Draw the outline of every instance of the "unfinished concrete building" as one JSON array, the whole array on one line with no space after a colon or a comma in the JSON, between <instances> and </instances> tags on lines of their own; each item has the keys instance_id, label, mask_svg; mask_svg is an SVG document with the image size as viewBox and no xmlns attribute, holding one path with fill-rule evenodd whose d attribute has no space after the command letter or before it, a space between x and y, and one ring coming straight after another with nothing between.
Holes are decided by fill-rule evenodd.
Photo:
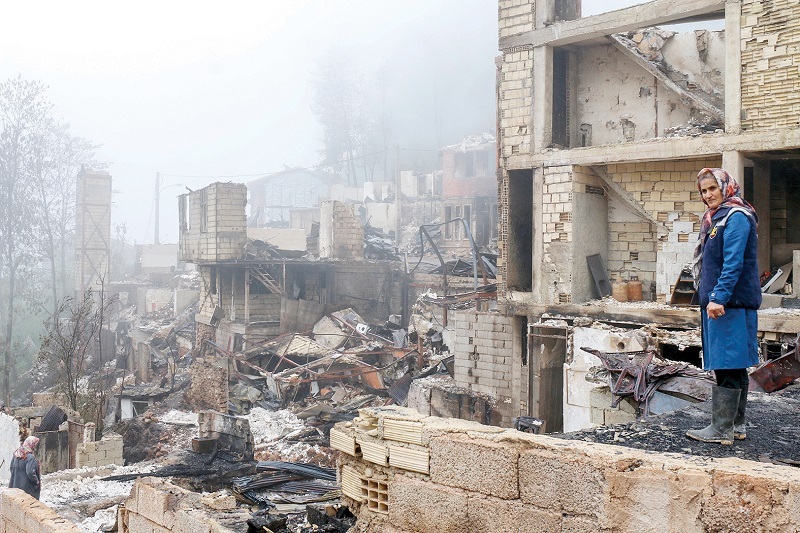
<instances>
[{"instance_id":1,"label":"unfinished concrete building","mask_svg":"<svg viewBox=\"0 0 800 533\"><path fill-rule=\"evenodd\" d=\"M457 384L499 398L505 424L521 414L545 419L547 431L569 430L633 418L633 414L608 409L608 397L597 399L585 377L600 360L579 349L584 346L613 352L642 350L651 346L666 358L701 365L697 309L667 305L683 268L692 258L704 207L695 185L695 176L702 167L724 167L741 179L745 195L760 213L759 256L761 270L798 268L800 237L790 215L800 207L795 168L800 157L798 19L800 4L790 1L658 0L616 11L582 18L579 0L499 1L498 115L499 169L499 314L466 313L456 324L455 337L464 341L456 350L455 377ZM793 346L800 322L795 312L772 309L758 315L763 349L784 352ZM641 285L640 303L600 299L597 281L613 286ZM766 307L789 307L796 303L797 283L778 294L765 299ZM725 31L697 30L677 34L655 26L686 22L715 25ZM592 256L604 267L594 278L586 259Z\"/></svg>"}]
</instances>

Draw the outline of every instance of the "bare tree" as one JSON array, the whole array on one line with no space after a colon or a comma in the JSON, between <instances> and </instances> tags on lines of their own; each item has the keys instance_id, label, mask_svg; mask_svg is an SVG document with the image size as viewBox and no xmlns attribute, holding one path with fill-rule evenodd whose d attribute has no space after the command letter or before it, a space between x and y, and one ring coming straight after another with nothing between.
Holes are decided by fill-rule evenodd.
<instances>
[{"instance_id":1,"label":"bare tree","mask_svg":"<svg viewBox=\"0 0 800 533\"><path fill-rule=\"evenodd\" d=\"M109 373L104 356L101 330L108 318L113 299L106 297L102 283L98 292L88 289L79 301L69 296L64 298L56 311L46 324L47 333L41 339L39 359L53 374L54 391L63 395L69 407L84 414L86 419L102 423L102 411L107 395Z\"/></svg>"},{"instance_id":2,"label":"bare tree","mask_svg":"<svg viewBox=\"0 0 800 533\"><path fill-rule=\"evenodd\" d=\"M0 275L3 281L0 291L4 305L0 311L3 321L3 391L6 402L10 402L10 384L9 380L12 364L12 350L17 274L22 265L33 260L33 243L36 233L36 225L33 218L31 187L32 152L37 139L48 122L51 106L44 96L44 87L37 82L26 81L19 77L0 84Z\"/></svg>"},{"instance_id":3,"label":"bare tree","mask_svg":"<svg viewBox=\"0 0 800 533\"><path fill-rule=\"evenodd\" d=\"M387 130L378 126L378 118L385 119L379 110L374 110L372 102L376 100L376 95L366 77L360 73L353 63L332 53L317 61L315 78L312 82L314 94L312 110L323 129L323 139L324 145L322 166L345 175L349 185L356 186L363 182L375 179L375 167L386 158ZM385 97L385 77L381 77L380 96Z\"/></svg>"},{"instance_id":4,"label":"bare tree","mask_svg":"<svg viewBox=\"0 0 800 533\"><path fill-rule=\"evenodd\" d=\"M34 196L35 213L40 229L38 243L40 255L49 263L50 271L51 312L57 308L60 298L72 291L68 283L68 246L74 231L76 187L76 177L82 166L90 163L95 169L99 165L93 161L94 152L97 147L85 139L72 135L67 125L52 122L41 133L32 155L33 161L33 169L32 192Z\"/></svg>"}]
</instances>

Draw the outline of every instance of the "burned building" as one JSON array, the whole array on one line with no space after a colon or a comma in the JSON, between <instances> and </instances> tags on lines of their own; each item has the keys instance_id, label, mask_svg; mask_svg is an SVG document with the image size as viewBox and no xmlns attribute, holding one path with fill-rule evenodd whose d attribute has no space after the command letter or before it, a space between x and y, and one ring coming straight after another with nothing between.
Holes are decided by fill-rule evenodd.
<instances>
[{"instance_id":1,"label":"burned building","mask_svg":"<svg viewBox=\"0 0 800 533\"><path fill-rule=\"evenodd\" d=\"M310 330L314 323L328 312L350 306L366 317L386 317L402 310L401 279L399 263L395 261L364 261L364 239L360 221L351 206L336 201L324 202L321 209L326 214L313 241L314 257L279 249L259 239L249 238L246 218L247 190L244 184L216 183L179 197L180 235L180 260L196 264L201 277L200 298L197 316L197 346L201 348L206 340L227 351L238 351L247 347L246 343L269 338L285 332Z\"/></svg>"},{"instance_id":2,"label":"burned building","mask_svg":"<svg viewBox=\"0 0 800 533\"><path fill-rule=\"evenodd\" d=\"M462 217L467 223L473 239L479 247L489 245L497 236L497 206L496 183L497 154L495 137L490 134L466 136L461 142L440 149L442 161L442 188L443 206L444 238L440 248L448 251L469 250L471 246L470 237L462 224L447 224Z\"/></svg>"},{"instance_id":3,"label":"burned building","mask_svg":"<svg viewBox=\"0 0 800 533\"><path fill-rule=\"evenodd\" d=\"M697 308L668 305L685 265L691 261L704 209L694 178L702 167L723 167L741 179L746 197L759 211L759 260L762 270L784 273L776 294L765 297L765 308L758 314L762 348L781 354L791 349L800 326L800 316L790 308L797 302L797 283L787 285L787 271L798 268L800 242L790 214L798 209L794 169L800 156L796 22L800 7L792 2L658 1L582 18L580 2L573 0L499 1L498 113L499 173L499 313L464 313L455 322L457 384L500 399L505 406L504 423L521 414L545 419L548 431L572 430L634 415L608 411L609 396L598 404L586 379L600 361L580 347L616 352L653 349L665 359L701 365ZM656 27L687 22L716 25L725 31L696 30L681 34ZM614 290L617 299L602 298ZM633 302L625 302L629 288Z\"/></svg>"}]
</instances>

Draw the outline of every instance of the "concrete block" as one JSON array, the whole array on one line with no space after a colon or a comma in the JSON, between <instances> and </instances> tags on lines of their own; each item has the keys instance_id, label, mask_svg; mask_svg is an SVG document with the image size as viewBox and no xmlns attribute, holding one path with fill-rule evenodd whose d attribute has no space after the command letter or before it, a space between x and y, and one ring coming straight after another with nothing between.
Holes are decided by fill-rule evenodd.
<instances>
[{"instance_id":1,"label":"concrete block","mask_svg":"<svg viewBox=\"0 0 800 533\"><path fill-rule=\"evenodd\" d=\"M590 514L599 520L604 519L606 504L608 500L608 482L605 476L604 467L601 462L566 450L544 449L531 449L522 452L519 458L519 483L520 497L523 502L542 508L574 515Z\"/></svg>"},{"instance_id":2,"label":"concrete block","mask_svg":"<svg viewBox=\"0 0 800 533\"><path fill-rule=\"evenodd\" d=\"M128 533L154 533L154 528L155 524L140 514L130 513L128 516Z\"/></svg>"},{"instance_id":3,"label":"concrete block","mask_svg":"<svg viewBox=\"0 0 800 533\"><path fill-rule=\"evenodd\" d=\"M397 475L393 482L389 484L389 502L388 515L390 524L408 533L447 532L465 532L470 530L467 511L468 503L467 493L461 490L439 485L432 482Z\"/></svg>"},{"instance_id":4,"label":"concrete block","mask_svg":"<svg viewBox=\"0 0 800 533\"><path fill-rule=\"evenodd\" d=\"M517 500L505 500L471 493L468 498L468 507L469 527L470 531L495 532L542 532L561 531L561 513L541 509L528 505L522 504Z\"/></svg>"},{"instance_id":5,"label":"concrete block","mask_svg":"<svg viewBox=\"0 0 800 533\"><path fill-rule=\"evenodd\" d=\"M434 483L460 488L504 499L514 499L519 498L517 466L520 453L517 447L507 442L499 443L484 439L474 439L462 434L454 434L436 438L431 440L430 476Z\"/></svg>"},{"instance_id":6,"label":"concrete block","mask_svg":"<svg viewBox=\"0 0 800 533\"><path fill-rule=\"evenodd\" d=\"M208 517L205 513L199 510L191 509L182 510L176 511L176 516L175 525L173 528L173 533L210 533L211 527Z\"/></svg>"},{"instance_id":7,"label":"concrete block","mask_svg":"<svg viewBox=\"0 0 800 533\"><path fill-rule=\"evenodd\" d=\"M153 522L164 526L170 529L174 524L174 510L187 491L173 485L164 483L157 483L152 485L147 481L152 478L146 478L137 483L138 487L137 496L137 507L138 513Z\"/></svg>"},{"instance_id":8,"label":"concrete block","mask_svg":"<svg viewBox=\"0 0 800 533\"><path fill-rule=\"evenodd\" d=\"M644 531L651 530L655 524L669 524L670 531L693 532L699 533L704 530L700 518L703 513L704 498L712 494L711 476L700 470L675 470L664 467L663 463L653 464L642 463L639 459L631 459L627 467L617 468L609 472L608 477L611 499L607 510L608 526L613 530L631 530ZM636 513L625 512L624 509L637 509ZM681 513L676 513L675 509L681 509Z\"/></svg>"}]
</instances>

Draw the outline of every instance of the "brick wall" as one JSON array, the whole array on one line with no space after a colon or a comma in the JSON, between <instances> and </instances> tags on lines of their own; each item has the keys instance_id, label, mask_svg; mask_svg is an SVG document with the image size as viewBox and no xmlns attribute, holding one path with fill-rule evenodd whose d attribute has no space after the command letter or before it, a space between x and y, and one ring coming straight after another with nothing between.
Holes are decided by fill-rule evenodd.
<instances>
[{"instance_id":1,"label":"brick wall","mask_svg":"<svg viewBox=\"0 0 800 533\"><path fill-rule=\"evenodd\" d=\"M80 533L78 527L65 518L61 517L46 505L19 489L0 489L0 532L5 533Z\"/></svg>"},{"instance_id":2,"label":"brick wall","mask_svg":"<svg viewBox=\"0 0 800 533\"><path fill-rule=\"evenodd\" d=\"M336 201L324 201L321 205L320 224L319 251L321 258L363 260L364 237L363 228L360 219L355 213L353 204L346 204Z\"/></svg>"},{"instance_id":3,"label":"brick wall","mask_svg":"<svg viewBox=\"0 0 800 533\"><path fill-rule=\"evenodd\" d=\"M505 401L512 397L512 319L497 313L468 311L452 312L452 325L454 329L455 345L450 348L455 355L454 368L454 378L457 385L478 393L499 399L498 409L501 413L506 424L510 426L510 421L516 414L511 412L510 403ZM502 409L501 405L506 405L508 409Z\"/></svg>"},{"instance_id":4,"label":"brick wall","mask_svg":"<svg viewBox=\"0 0 800 533\"><path fill-rule=\"evenodd\" d=\"M244 246L247 240L246 233L246 219L247 189L244 184L234 183L216 183L183 196L188 202L186 212L181 214L186 218L181 221L179 240L180 260L194 263L208 261L217 261L242 258L244 251Z\"/></svg>"},{"instance_id":5,"label":"brick wall","mask_svg":"<svg viewBox=\"0 0 800 533\"><path fill-rule=\"evenodd\" d=\"M124 465L123 452L123 441L121 436L106 437L99 441L84 442L77 445L76 452L76 468L89 467L95 467L111 465Z\"/></svg>"},{"instance_id":6,"label":"brick wall","mask_svg":"<svg viewBox=\"0 0 800 533\"><path fill-rule=\"evenodd\" d=\"M797 30L797 21L800 16L800 4L795 0L742 0L741 47L742 76L741 87L742 128L746 130L769 130L779 127L797 127L800 122L800 81L797 70L800 59L800 34Z\"/></svg>"},{"instance_id":7,"label":"brick wall","mask_svg":"<svg viewBox=\"0 0 800 533\"><path fill-rule=\"evenodd\" d=\"M479 531L678 531L690 533L709 531L800 531L800 514L796 504L800 489L800 473L796 469L730 458L691 462L668 454L522 433L462 421L423 416L409 409L361 409L356 420L337 424L331 431L331 446L340 451L337 464L344 502L358 515L360 532L404 533ZM731 516L736 516L736 526L731 526Z\"/></svg>"},{"instance_id":8,"label":"brick wall","mask_svg":"<svg viewBox=\"0 0 800 533\"><path fill-rule=\"evenodd\" d=\"M529 128L532 100L533 49L522 49L515 51L504 51L500 64L498 98L499 143L502 157L523 153L529 153L531 149L531 135Z\"/></svg>"},{"instance_id":9,"label":"brick wall","mask_svg":"<svg viewBox=\"0 0 800 533\"><path fill-rule=\"evenodd\" d=\"M722 161L718 156L705 159L628 163L608 165L607 172L614 182L627 192L651 218L657 221L657 226L641 219L634 221L613 212L609 214L610 239L608 265L610 277L626 281L634 274L646 285L655 280L658 299L663 301L670 295L683 265L691 262L700 227L699 220L705 208L696 185L696 174L703 167L719 167Z\"/></svg>"},{"instance_id":10,"label":"brick wall","mask_svg":"<svg viewBox=\"0 0 800 533\"><path fill-rule=\"evenodd\" d=\"M504 37L532 30L534 25L535 6L535 2L531 0L499 0L499 37Z\"/></svg>"}]
</instances>

